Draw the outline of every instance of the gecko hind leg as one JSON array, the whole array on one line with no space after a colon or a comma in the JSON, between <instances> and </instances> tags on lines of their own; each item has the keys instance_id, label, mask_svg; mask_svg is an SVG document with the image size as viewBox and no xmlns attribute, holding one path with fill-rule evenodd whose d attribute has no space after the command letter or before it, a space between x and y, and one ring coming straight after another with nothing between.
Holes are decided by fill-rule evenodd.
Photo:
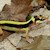
<instances>
[{"instance_id":1,"label":"gecko hind leg","mask_svg":"<svg viewBox=\"0 0 50 50\"><path fill-rule=\"evenodd\" d=\"M25 30L25 34L22 36L26 38L27 41L29 38L29 30L27 30L29 29Z\"/></svg>"},{"instance_id":2,"label":"gecko hind leg","mask_svg":"<svg viewBox=\"0 0 50 50\"><path fill-rule=\"evenodd\" d=\"M3 31L1 27L0 28L0 36L4 35L3 34Z\"/></svg>"}]
</instances>

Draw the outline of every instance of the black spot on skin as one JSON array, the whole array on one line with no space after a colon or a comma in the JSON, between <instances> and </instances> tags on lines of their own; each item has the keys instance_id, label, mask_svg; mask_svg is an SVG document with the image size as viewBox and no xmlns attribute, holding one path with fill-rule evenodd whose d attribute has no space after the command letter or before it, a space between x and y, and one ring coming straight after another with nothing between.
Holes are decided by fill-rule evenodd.
<instances>
[{"instance_id":1,"label":"black spot on skin","mask_svg":"<svg viewBox=\"0 0 50 50\"><path fill-rule=\"evenodd\" d=\"M35 17L34 15L35 21L40 20L36 15Z\"/></svg>"}]
</instances>

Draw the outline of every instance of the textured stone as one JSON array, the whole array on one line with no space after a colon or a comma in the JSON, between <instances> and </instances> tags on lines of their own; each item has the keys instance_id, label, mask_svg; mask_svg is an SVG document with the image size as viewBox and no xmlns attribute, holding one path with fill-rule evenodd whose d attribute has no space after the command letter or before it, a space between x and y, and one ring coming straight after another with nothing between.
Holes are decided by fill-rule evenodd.
<instances>
[{"instance_id":1,"label":"textured stone","mask_svg":"<svg viewBox=\"0 0 50 50\"><path fill-rule=\"evenodd\" d=\"M30 14L33 16L37 15L37 16L41 15L45 17L49 17L48 19L50 20L50 11L45 8L40 8L39 10L34 12L35 13Z\"/></svg>"},{"instance_id":2,"label":"textured stone","mask_svg":"<svg viewBox=\"0 0 50 50\"><path fill-rule=\"evenodd\" d=\"M0 0L0 11L2 11L2 10L5 5L6 4L10 5L11 4L11 0Z\"/></svg>"},{"instance_id":3,"label":"textured stone","mask_svg":"<svg viewBox=\"0 0 50 50\"><path fill-rule=\"evenodd\" d=\"M6 38L4 41L0 43L0 50L16 50L16 49Z\"/></svg>"},{"instance_id":4,"label":"textured stone","mask_svg":"<svg viewBox=\"0 0 50 50\"><path fill-rule=\"evenodd\" d=\"M50 37L46 36L43 36L43 38L39 45L37 46L37 50L50 50Z\"/></svg>"},{"instance_id":5,"label":"textured stone","mask_svg":"<svg viewBox=\"0 0 50 50\"><path fill-rule=\"evenodd\" d=\"M37 36L42 35L50 36L50 25L45 25L45 26L37 30L34 30L29 33L29 36L33 37Z\"/></svg>"},{"instance_id":6,"label":"textured stone","mask_svg":"<svg viewBox=\"0 0 50 50\"><path fill-rule=\"evenodd\" d=\"M21 39L21 34L15 33L11 35L8 37L8 40L15 46L17 46Z\"/></svg>"}]
</instances>

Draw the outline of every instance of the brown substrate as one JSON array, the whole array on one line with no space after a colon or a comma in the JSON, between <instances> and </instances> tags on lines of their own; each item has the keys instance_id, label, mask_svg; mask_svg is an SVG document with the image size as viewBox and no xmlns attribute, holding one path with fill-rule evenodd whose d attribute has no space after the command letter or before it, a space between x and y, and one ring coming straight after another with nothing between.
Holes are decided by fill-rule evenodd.
<instances>
[{"instance_id":1,"label":"brown substrate","mask_svg":"<svg viewBox=\"0 0 50 50\"><path fill-rule=\"evenodd\" d=\"M2 41L10 35L13 33L11 32L10 32L3 30L3 33L0 37L0 43Z\"/></svg>"}]
</instances>

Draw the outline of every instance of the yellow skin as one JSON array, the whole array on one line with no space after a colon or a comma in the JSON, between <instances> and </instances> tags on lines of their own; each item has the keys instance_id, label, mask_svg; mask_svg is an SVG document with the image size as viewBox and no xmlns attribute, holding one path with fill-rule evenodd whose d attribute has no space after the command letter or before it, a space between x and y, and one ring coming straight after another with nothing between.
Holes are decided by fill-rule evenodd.
<instances>
[{"instance_id":1,"label":"yellow skin","mask_svg":"<svg viewBox=\"0 0 50 50\"><path fill-rule=\"evenodd\" d=\"M31 19L26 22L21 22L9 21L5 20L7 21L4 20L0 21L0 24L11 24L20 25L24 25L28 23L32 20L34 23L35 19L32 17Z\"/></svg>"},{"instance_id":2,"label":"yellow skin","mask_svg":"<svg viewBox=\"0 0 50 50\"><path fill-rule=\"evenodd\" d=\"M24 25L28 23L32 20L34 23L35 19L32 17L31 19L26 22L21 22L9 21L3 21L5 20L0 21L0 24L11 24L20 25ZM21 31L23 32L24 30L26 32L26 36L28 36L28 32L29 28L18 28L5 26L2 26L1 28L6 30L15 31L15 32L20 30Z\"/></svg>"},{"instance_id":3,"label":"yellow skin","mask_svg":"<svg viewBox=\"0 0 50 50\"><path fill-rule=\"evenodd\" d=\"M15 32L20 30L21 31L23 32L24 31L27 33L23 36L26 37L27 40L29 35L28 34L29 27L25 28L18 28L6 26L1 26L1 28L7 30L11 31L15 31ZM26 22L20 22L10 21L6 21L4 20L0 21L0 24L9 24L20 25L24 25L29 23L30 21L35 22L35 18L34 17L30 17L32 18ZM41 23L43 21L39 21L36 23Z\"/></svg>"}]
</instances>

